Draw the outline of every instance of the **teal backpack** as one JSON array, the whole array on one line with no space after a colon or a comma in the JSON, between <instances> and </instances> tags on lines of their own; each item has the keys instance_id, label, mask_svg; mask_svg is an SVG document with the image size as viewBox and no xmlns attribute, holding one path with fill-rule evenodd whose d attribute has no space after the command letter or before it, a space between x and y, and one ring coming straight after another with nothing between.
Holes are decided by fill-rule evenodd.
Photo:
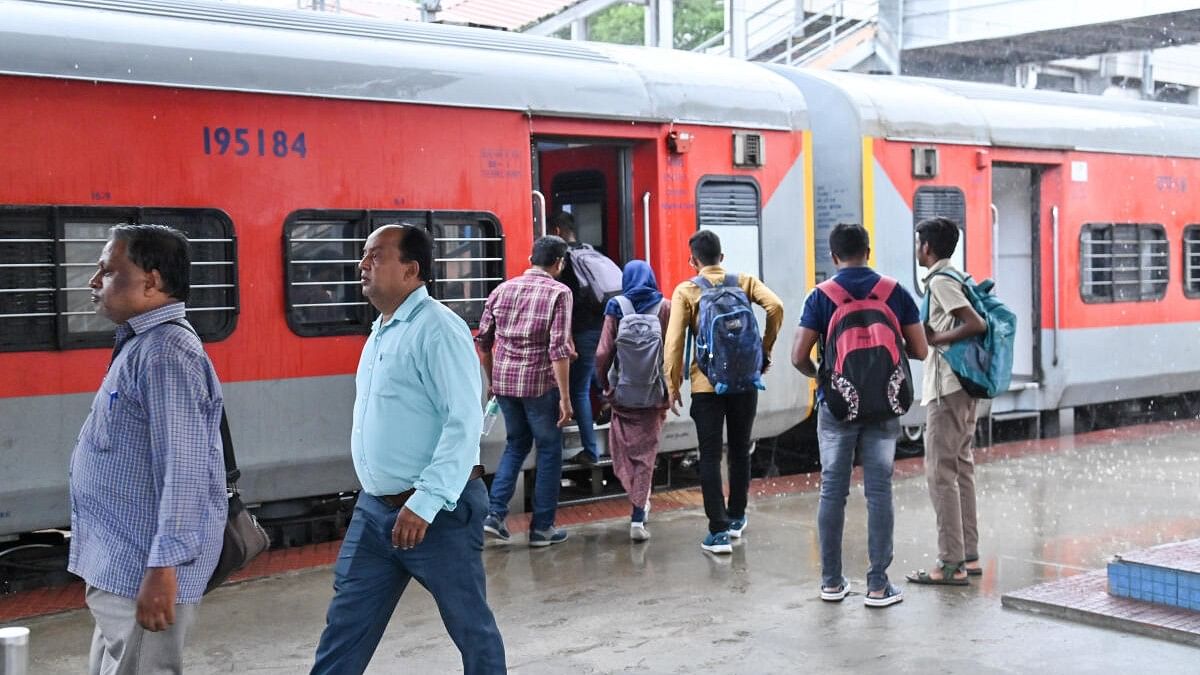
<instances>
[{"instance_id":1,"label":"teal backpack","mask_svg":"<svg viewBox=\"0 0 1200 675\"><path fill-rule=\"evenodd\" d=\"M957 271L943 270L936 274L950 277L960 283L971 306L983 319L987 326L986 332L968 339L958 341L939 350L967 393L974 398L993 398L1008 390L1011 380L1017 320L1016 315L993 294L994 282L990 278L977 284L968 275L965 279ZM921 314L922 323L927 322L929 315L930 294L926 292Z\"/></svg>"}]
</instances>

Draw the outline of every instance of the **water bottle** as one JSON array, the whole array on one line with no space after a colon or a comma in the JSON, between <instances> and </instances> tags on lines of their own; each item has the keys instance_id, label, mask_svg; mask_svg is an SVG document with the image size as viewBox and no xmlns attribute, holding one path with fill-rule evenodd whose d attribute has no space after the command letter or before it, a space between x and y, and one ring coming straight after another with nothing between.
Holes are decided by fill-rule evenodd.
<instances>
[{"instance_id":1,"label":"water bottle","mask_svg":"<svg viewBox=\"0 0 1200 675\"><path fill-rule=\"evenodd\" d=\"M482 422L481 432L481 436L488 436L500 415L500 410L497 398L493 396L486 405Z\"/></svg>"}]
</instances>

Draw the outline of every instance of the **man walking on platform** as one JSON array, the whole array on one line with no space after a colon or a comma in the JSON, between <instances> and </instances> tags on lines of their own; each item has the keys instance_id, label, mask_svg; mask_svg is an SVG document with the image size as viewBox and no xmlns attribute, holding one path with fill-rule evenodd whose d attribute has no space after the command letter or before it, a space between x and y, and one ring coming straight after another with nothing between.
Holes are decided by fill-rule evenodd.
<instances>
[{"instance_id":1,"label":"man walking on platform","mask_svg":"<svg viewBox=\"0 0 1200 675\"><path fill-rule=\"evenodd\" d=\"M487 298L476 338L484 368L505 419L507 442L493 481L489 509L482 530L504 541L511 538L505 520L524 460L536 441L537 457L529 546L544 547L565 541L568 532L554 527L562 472L562 429L572 418L569 383L571 291L554 279L562 272L568 244L557 236L544 236L534 242L529 268L521 276L501 283Z\"/></svg>"},{"instance_id":2,"label":"man walking on platform","mask_svg":"<svg viewBox=\"0 0 1200 675\"><path fill-rule=\"evenodd\" d=\"M364 673L405 587L414 578L431 593L451 637L461 653L465 674L506 673L504 646L486 597L482 523L488 505L478 458L482 413L479 399L481 384L470 331L460 317L430 297L425 286L432 280L433 240L424 229L407 225L384 225L369 236L360 265L363 294L380 313L363 349L357 372L351 443L353 463L362 487L334 569L334 595L327 613L327 624L317 648L312 674L337 675Z\"/></svg>"},{"instance_id":3,"label":"man walking on platform","mask_svg":"<svg viewBox=\"0 0 1200 675\"><path fill-rule=\"evenodd\" d=\"M72 535L68 569L85 580L87 604L95 621L89 671L93 675L181 673L184 644L222 548L227 502L220 429L223 400L218 378L198 338L186 322L184 304L190 295L190 244L181 232L159 225L120 225L113 228L89 285L98 313L117 324L113 358L82 429L71 460L70 481Z\"/></svg>"},{"instance_id":4,"label":"man walking on platform","mask_svg":"<svg viewBox=\"0 0 1200 675\"><path fill-rule=\"evenodd\" d=\"M906 577L912 583L938 585L968 585L970 576L980 574L973 454L972 450L976 418L976 401L963 387L938 348L982 334L988 329L985 321L972 307L963 290L964 274L953 266L950 259L958 245L959 229L956 223L945 218L931 218L917 224L917 261L929 271L925 278L926 308L922 316L930 349L925 361L922 403L926 406L925 461L928 488L936 516L938 536L938 558L932 571L917 570Z\"/></svg>"},{"instance_id":5,"label":"man walking on platform","mask_svg":"<svg viewBox=\"0 0 1200 675\"><path fill-rule=\"evenodd\" d=\"M864 601L868 607L885 607L903 601L902 591L888 580L887 570L893 559L894 511L892 485L896 441L899 434L899 417L911 402L912 388L904 355L919 359L926 355L926 341L912 296L893 279L883 277L866 265L870 254L869 234L858 224L837 224L828 238L837 274L810 293L805 302L792 352L792 363L803 375L818 379L818 441L822 469L818 521L822 566L821 600L835 602L843 600L849 592L849 582L842 572L842 543L846 504L856 450L861 458L868 513L868 592ZM820 375L810 355L819 342L822 354ZM848 349L837 353L845 372L834 372L839 365L832 355L835 349ZM867 405L883 403L883 407L867 416ZM865 342L880 349L852 350ZM844 345L829 333L836 331L846 339ZM836 415L831 402L839 403Z\"/></svg>"},{"instance_id":6,"label":"man walking on platform","mask_svg":"<svg viewBox=\"0 0 1200 675\"><path fill-rule=\"evenodd\" d=\"M721 554L732 552L731 538L740 538L747 525L746 512L750 474L751 435L757 407L759 377L771 367L770 354L783 319L782 301L763 283L749 274L728 274L721 265L724 258L719 237L711 231L701 230L691 236L689 263L698 276L677 285L671 298L670 318L665 341L664 372L672 411L678 416L685 363L685 351L700 343L694 337L712 335L711 326L700 327L705 294L721 294L745 321L738 320L737 334L748 338L757 334L756 322L748 305L752 302L766 309L766 327L759 344L728 344L730 355L752 349L751 363L735 359L746 364L745 373L729 373L750 382L752 386L735 386L727 393L717 393L726 383L714 383L700 367L700 351L690 364L691 405L690 414L696 425L700 458L701 485L709 532L700 545L704 551ZM720 470L723 435L728 435L729 497L726 503ZM721 350L724 346L705 342L707 350Z\"/></svg>"}]
</instances>

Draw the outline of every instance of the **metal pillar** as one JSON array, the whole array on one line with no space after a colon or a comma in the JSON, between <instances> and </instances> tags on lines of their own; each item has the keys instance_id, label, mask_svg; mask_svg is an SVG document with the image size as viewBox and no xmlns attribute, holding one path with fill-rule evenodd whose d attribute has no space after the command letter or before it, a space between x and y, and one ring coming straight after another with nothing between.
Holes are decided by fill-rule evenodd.
<instances>
[{"instance_id":1,"label":"metal pillar","mask_svg":"<svg viewBox=\"0 0 1200 675\"><path fill-rule=\"evenodd\" d=\"M0 628L0 675L28 675L28 655L29 629L24 627L11 627L7 628Z\"/></svg>"},{"instance_id":2,"label":"metal pillar","mask_svg":"<svg viewBox=\"0 0 1200 675\"><path fill-rule=\"evenodd\" d=\"M583 17L572 21L570 27L570 39L574 41L588 41L587 18Z\"/></svg>"},{"instance_id":3,"label":"metal pillar","mask_svg":"<svg viewBox=\"0 0 1200 675\"><path fill-rule=\"evenodd\" d=\"M644 45L654 47L661 47L670 49L674 47L673 41L674 31L673 22L674 0L647 0L644 15Z\"/></svg>"},{"instance_id":4,"label":"metal pillar","mask_svg":"<svg viewBox=\"0 0 1200 675\"><path fill-rule=\"evenodd\" d=\"M726 7L726 18L725 23L728 36L730 57L746 61L748 55L747 32L747 25L748 13L746 0L727 0Z\"/></svg>"}]
</instances>

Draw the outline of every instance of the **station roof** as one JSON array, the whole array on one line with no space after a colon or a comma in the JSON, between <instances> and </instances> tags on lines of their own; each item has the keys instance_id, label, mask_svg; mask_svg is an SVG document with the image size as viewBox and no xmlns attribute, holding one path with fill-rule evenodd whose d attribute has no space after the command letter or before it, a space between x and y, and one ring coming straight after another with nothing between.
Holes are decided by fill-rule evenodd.
<instances>
[{"instance_id":1,"label":"station roof","mask_svg":"<svg viewBox=\"0 0 1200 675\"><path fill-rule=\"evenodd\" d=\"M804 92L806 87L821 86L839 91L857 112L862 135L901 140L914 140L1030 148L1061 149L1161 156L1200 157L1200 107L1178 104L1160 103L937 79L810 71L780 66L771 68L795 81Z\"/></svg>"},{"instance_id":2,"label":"station roof","mask_svg":"<svg viewBox=\"0 0 1200 675\"><path fill-rule=\"evenodd\" d=\"M808 128L803 96L779 76L754 64L677 51L582 43L489 30L418 23L395 23L216 3L169 0L0 0L0 73L193 88L516 110L536 115L677 122L783 129Z\"/></svg>"}]
</instances>

